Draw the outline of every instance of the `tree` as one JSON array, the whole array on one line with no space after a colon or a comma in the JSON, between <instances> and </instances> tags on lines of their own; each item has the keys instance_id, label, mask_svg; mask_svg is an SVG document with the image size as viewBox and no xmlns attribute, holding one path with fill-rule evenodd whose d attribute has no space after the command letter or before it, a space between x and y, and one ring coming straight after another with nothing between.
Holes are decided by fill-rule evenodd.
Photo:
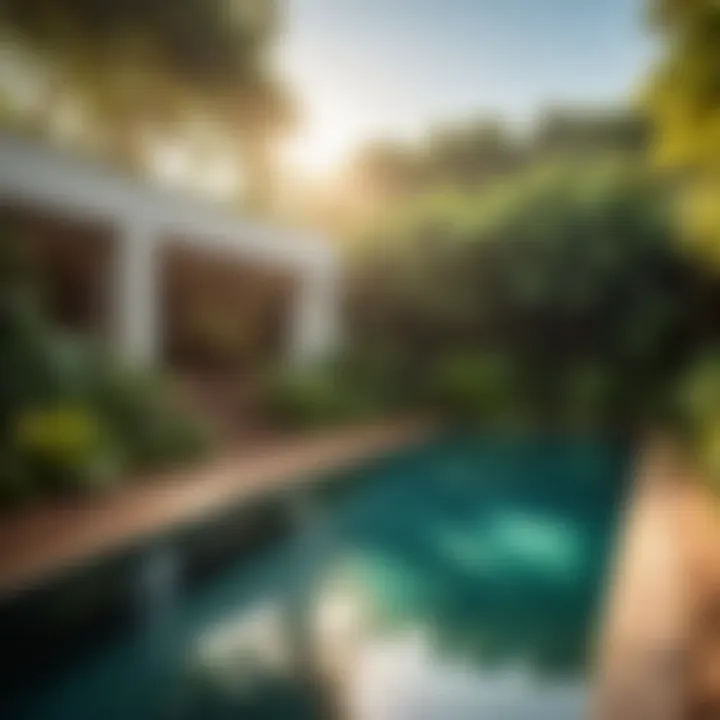
<instances>
[{"instance_id":1,"label":"tree","mask_svg":"<svg viewBox=\"0 0 720 720\"><path fill-rule=\"evenodd\" d=\"M660 166L669 171L678 184L684 235L702 254L720 261L720 5L713 0L653 0L651 20L665 42L665 51L648 85L647 102L655 122L654 155Z\"/></svg>"},{"instance_id":2,"label":"tree","mask_svg":"<svg viewBox=\"0 0 720 720\"><path fill-rule=\"evenodd\" d=\"M422 155L428 181L433 184L458 186L468 189L477 188L518 168L523 154L521 145L501 122L489 120L479 120L464 124L452 124L437 128L429 134L424 151Z\"/></svg>"},{"instance_id":3,"label":"tree","mask_svg":"<svg viewBox=\"0 0 720 720\"><path fill-rule=\"evenodd\" d=\"M94 149L132 169L145 172L156 163L155 149L166 145L183 148L194 162L236 154L243 162L253 198L259 202L267 184L274 139L290 118L290 102L268 65L268 50L279 23L278 3L269 0L0 0L0 22L25 74L24 81L29 82L34 69L38 99L32 111L19 118L23 124L33 120L40 129L63 129Z\"/></svg>"},{"instance_id":4,"label":"tree","mask_svg":"<svg viewBox=\"0 0 720 720\"><path fill-rule=\"evenodd\" d=\"M347 190L342 196L344 214L354 220L372 215L408 198L437 193L438 189L470 193L491 187L501 181L509 180L530 168L561 159L589 160L610 155L636 158L646 152L648 139L648 125L644 118L623 108L600 111L558 107L544 114L526 133L513 133L510 126L498 120L480 118L460 123L447 123L431 130L417 143L377 141L366 146L351 163L346 181Z\"/></svg>"},{"instance_id":5,"label":"tree","mask_svg":"<svg viewBox=\"0 0 720 720\"><path fill-rule=\"evenodd\" d=\"M447 357L471 354L470 361L450 362L452 382L462 380L464 390L473 393L487 365L474 359L477 353L508 359L523 384L516 397L537 412L566 411L570 402L613 402L624 419L637 410L644 411L714 330L703 321L719 307L717 283L704 280L702 271L686 261L675 242L663 188L634 162L605 159L537 167L495 188L471 193L437 194L412 201L410 208L381 223L370 233L364 257L358 259L349 304L349 336L356 335L358 348L401 347L415 375L431 374L436 363L447 369ZM401 381L408 384L413 376L407 372Z\"/></svg>"},{"instance_id":6,"label":"tree","mask_svg":"<svg viewBox=\"0 0 720 720\"><path fill-rule=\"evenodd\" d=\"M560 107L544 112L533 133L529 151L539 159L561 156L590 156L602 154L620 154L630 156L639 156L647 151L649 132L648 120L638 114L615 108L604 110Z\"/></svg>"}]
</instances>

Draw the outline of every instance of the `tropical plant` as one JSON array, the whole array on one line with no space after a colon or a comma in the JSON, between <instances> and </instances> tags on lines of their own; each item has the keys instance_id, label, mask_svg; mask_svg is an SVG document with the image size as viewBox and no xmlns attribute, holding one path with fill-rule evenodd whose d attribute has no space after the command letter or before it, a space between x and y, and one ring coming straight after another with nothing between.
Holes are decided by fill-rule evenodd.
<instances>
[{"instance_id":1,"label":"tropical plant","mask_svg":"<svg viewBox=\"0 0 720 720\"><path fill-rule=\"evenodd\" d=\"M16 502L40 495L104 487L139 471L164 467L202 457L211 440L203 423L176 401L177 395L166 379L147 370L125 366L87 342L58 331L47 322L31 277L12 238L4 237L0 243L0 458L0 502Z\"/></svg>"},{"instance_id":2,"label":"tropical plant","mask_svg":"<svg viewBox=\"0 0 720 720\"><path fill-rule=\"evenodd\" d=\"M677 0L652 0L650 6L653 23L663 41L661 57L648 84L646 95L647 105L654 121L654 156L660 167L668 172L676 181L683 231L682 238L704 258L716 264L720 259L720 184L718 180L720 149L720 8L715 0L694 0L688 3Z\"/></svg>"}]
</instances>

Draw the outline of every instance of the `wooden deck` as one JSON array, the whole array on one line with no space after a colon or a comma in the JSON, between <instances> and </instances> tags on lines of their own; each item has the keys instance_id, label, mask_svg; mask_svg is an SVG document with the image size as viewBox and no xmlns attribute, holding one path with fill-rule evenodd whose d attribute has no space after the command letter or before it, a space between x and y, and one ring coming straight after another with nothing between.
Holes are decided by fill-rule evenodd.
<instances>
[{"instance_id":1,"label":"wooden deck","mask_svg":"<svg viewBox=\"0 0 720 720\"><path fill-rule=\"evenodd\" d=\"M677 656L686 641L680 582L681 573L677 529L678 486L674 465L659 446L652 446L637 462L636 483L623 519L624 527L616 552L614 572L610 587L605 621L601 637L592 716L594 720L675 720L680 718L680 689Z\"/></svg>"},{"instance_id":2,"label":"wooden deck","mask_svg":"<svg viewBox=\"0 0 720 720\"><path fill-rule=\"evenodd\" d=\"M616 571L601 640L593 716L595 720L713 720L720 717L720 499L690 470L688 461L669 445L653 443L639 460L637 483L633 500L629 503L625 534L618 549Z\"/></svg>"},{"instance_id":3,"label":"wooden deck","mask_svg":"<svg viewBox=\"0 0 720 720\"><path fill-rule=\"evenodd\" d=\"M176 525L198 519L227 505L290 483L303 482L317 475L359 462L368 457L420 440L432 432L432 425L429 421L412 419L352 428L316 436L274 442L232 453L207 466L186 470L128 485L99 497L34 508L0 519L0 596L11 594L50 577L73 565Z\"/></svg>"}]
</instances>

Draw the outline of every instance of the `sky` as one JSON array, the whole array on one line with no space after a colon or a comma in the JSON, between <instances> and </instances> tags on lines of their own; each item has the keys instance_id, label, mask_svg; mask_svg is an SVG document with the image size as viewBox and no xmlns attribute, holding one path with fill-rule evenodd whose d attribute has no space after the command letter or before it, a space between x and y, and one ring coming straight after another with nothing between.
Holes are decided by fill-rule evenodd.
<instances>
[{"instance_id":1,"label":"sky","mask_svg":"<svg viewBox=\"0 0 720 720\"><path fill-rule=\"evenodd\" d=\"M300 108L300 126L287 147L287 158L300 172L317 175L330 172L350 156L355 148L371 138L416 138L431 125L470 116L499 115L521 122L533 118L542 108L554 104L604 104L623 101L630 96L651 61L652 49L649 34L643 24L643 0L285 0L289 7L285 33L279 47L279 64Z\"/></svg>"}]
</instances>

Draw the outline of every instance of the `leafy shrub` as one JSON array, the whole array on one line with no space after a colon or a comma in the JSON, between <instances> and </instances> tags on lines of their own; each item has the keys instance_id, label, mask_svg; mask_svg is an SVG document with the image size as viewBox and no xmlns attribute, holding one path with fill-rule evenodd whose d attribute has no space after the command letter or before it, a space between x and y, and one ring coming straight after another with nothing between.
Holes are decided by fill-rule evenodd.
<instances>
[{"instance_id":1,"label":"leafy shrub","mask_svg":"<svg viewBox=\"0 0 720 720\"><path fill-rule=\"evenodd\" d=\"M318 427L371 417L381 410L382 404L375 396L360 384L354 383L351 375L340 371L337 366L318 365L294 370L287 370L270 379L268 391L268 398L271 411L280 421L295 427Z\"/></svg>"},{"instance_id":2,"label":"leafy shrub","mask_svg":"<svg viewBox=\"0 0 720 720\"><path fill-rule=\"evenodd\" d=\"M14 504L43 494L85 490L107 486L126 474L196 459L207 451L210 438L204 425L176 401L176 394L166 380L154 372L121 365L89 344L54 329L47 322L30 281L7 258L0 238L0 431L0 504Z\"/></svg>"},{"instance_id":3,"label":"leafy shrub","mask_svg":"<svg viewBox=\"0 0 720 720\"><path fill-rule=\"evenodd\" d=\"M37 478L39 485L49 491L59 491L67 489L81 489L102 486L117 479L121 469L110 437L100 419L88 409L79 406L60 405L37 409L27 409L19 414L12 441L15 457L19 458L28 472Z\"/></svg>"},{"instance_id":4,"label":"leafy shrub","mask_svg":"<svg viewBox=\"0 0 720 720\"><path fill-rule=\"evenodd\" d=\"M716 351L711 351L691 365L679 383L679 408L688 422L695 427L715 418L720 417L720 354Z\"/></svg>"},{"instance_id":5,"label":"leafy shrub","mask_svg":"<svg viewBox=\"0 0 720 720\"><path fill-rule=\"evenodd\" d=\"M567 426L582 429L595 429L606 427L613 418L617 397L617 379L612 368L596 363L578 365L562 377L563 392L560 412Z\"/></svg>"},{"instance_id":6,"label":"leafy shrub","mask_svg":"<svg viewBox=\"0 0 720 720\"><path fill-rule=\"evenodd\" d=\"M155 373L125 366L105 357L99 357L93 363L87 387L88 401L99 416L103 418L113 436L120 439L122 445L127 466L133 470L145 470L197 459L206 453L211 441L207 427L200 419L190 414L174 400L176 395L167 379Z\"/></svg>"},{"instance_id":7,"label":"leafy shrub","mask_svg":"<svg viewBox=\"0 0 720 720\"><path fill-rule=\"evenodd\" d=\"M0 463L0 508L10 508L24 504L36 496L41 492L38 480L17 455L13 448L3 444L0 448L0 455L3 459Z\"/></svg>"},{"instance_id":8,"label":"leafy shrub","mask_svg":"<svg viewBox=\"0 0 720 720\"><path fill-rule=\"evenodd\" d=\"M399 376L399 384L429 389L425 396L450 415L488 424L527 423L544 426L550 421L568 427L631 430L666 413L664 391L679 371L717 332L711 321L720 307L720 282L689 261L674 237L665 191L641 166L608 158L579 163L566 161L512 176L496 187L413 198L407 207L399 203L402 222L379 222L364 251L355 255L349 292L347 335L358 352L392 342L415 362L414 372Z\"/></svg>"},{"instance_id":9,"label":"leafy shrub","mask_svg":"<svg viewBox=\"0 0 720 720\"><path fill-rule=\"evenodd\" d=\"M678 382L675 398L676 427L693 450L701 465L713 483L720 486L720 353L710 350L706 355L693 363Z\"/></svg>"},{"instance_id":10,"label":"leafy shrub","mask_svg":"<svg viewBox=\"0 0 720 720\"><path fill-rule=\"evenodd\" d=\"M474 351L454 354L441 359L430 378L429 394L433 401L453 419L484 425L516 426L522 424L524 411L523 398L518 373L511 360L503 355Z\"/></svg>"}]
</instances>

